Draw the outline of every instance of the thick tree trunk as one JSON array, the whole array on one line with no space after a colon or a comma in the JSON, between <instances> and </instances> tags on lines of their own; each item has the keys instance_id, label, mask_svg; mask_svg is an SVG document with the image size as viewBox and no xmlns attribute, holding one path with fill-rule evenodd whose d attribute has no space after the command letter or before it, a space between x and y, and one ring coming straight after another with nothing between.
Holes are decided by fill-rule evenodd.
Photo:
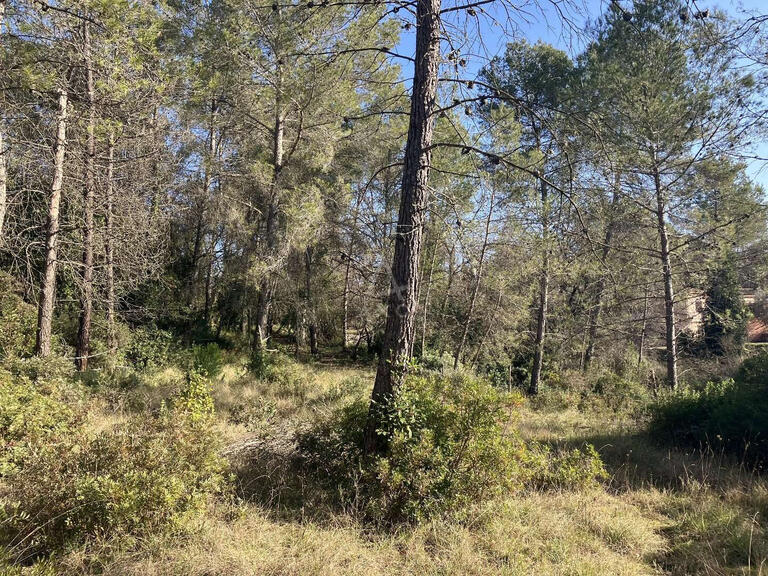
<instances>
[{"instance_id":1,"label":"thick tree trunk","mask_svg":"<svg viewBox=\"0 0 768 576\"><path fill-rule=\"evenodd\" d=\"M94 247L94 210L95 188L95 124L96 120L95 101L95 94L91 48L90 26L86 21L83 25L84 39L84 55L86 71L86 81L88 113L84 199L83 251L82 262L83 269L80 305L80 312L75 363L78 370L83 371L87 369L90 351L90 345L93 299Z\"/></svg>"},{"instance_id":2,"label":"thick tree trunk","mask_svg":"<svg viewBox=\"0 0 768 576\"><path fill-rule=\"evenodd\" d=\"M47 357L51 351L51 339L56 283L57 256L59 225L59 218L66 146L66 126L68 110L68 96L65 89L59 89L58 106L57 133L54 152L54 172L52 181L46 230L46 258L39 304L35 353L42 357Z\"/></svg>"},{"instance_id":3,"label":"thick tree trunk","mask_svg":"<svg viewBox=\"0 0 768 576\"><path fill-rule=\"evenodd\" d=\"M594 349L603 308L604 304L605 293L608 277L604 270L600 276L596 290L595 302L589 314L587 340L582 367L584 371L588 370L594 355ZM605 265L610 252L612 239L614 233L616 216L615 211L620 198L620 176L617 175L608 216L608 221L606 227L601 256L601 264Z\"/></svg>"},{"instance_id":4,"label":"thick tree trunk","mask_svg":"<svg viewBox=\"0 0 768 576\"><path fill-rule=\"evenodd\" d=\"M115 328L115 295L114 272L114 150L114 135L110 133L108 147L108 158L106 192L106 211L105 215L106 239L105 245L106 261L107 318L107 346L110 351L114 351L117 346Z\"/></svg>"},{"instance_id":5,"label":"thick tree trunk","mask_svg":"<svg viewBox=\"0 0 768 576\"><path fill-rule=\"evenodd\" d=\"M546 333L546 326L548 307L549 265L549 226L548 187L543 177L540 181L541 200L543 213L542 220L542 233L543 249L539 288L539 304L537 318L537 329L534 344L534 355L529 393L533 395L538 394L542 368Z\"/></svg>"},{"instance_id":6,"label":"thick tree trunk","mask_svg":"<svg viewBox=\"0 0 768 576\"><path fill-rule=\"evenodd\" d=\"M416 15L416 45L409 128L404 159L401 198L396 235L386 322L382 350L379 360L365 436L365 452L370 453L384 449L386 441L377 433L381 411L394 393L413 343L419 276L418 270L422 245L422 237L428 197L428 179L430 167L435 105L440 56L440 0L417 0Z\"/></svg>"},{"instance_id":7,"label":"thick tree trunk","mask_svg":"<svg viewBox=\"0 0 768 576\"><path fill-rule=\"evenodd\" d=\"M454 369L455 371L458 367L469 330L472 319L481 282L483 267L487 250L495 196L495 188L492 188L490 198L489 209L485 224L483 242L478 261L478 265L469 304L469 309L463 325L462 334L454 354Z\"/></svg>"},{"instance_id":8,"label":"thick tree trunk","mask_svg":"<svg viewBox=\"0 0 768 576\"><path fill-rule=\"evenodd\" d=\"M667 228L665 215L666 211L666 204L659 174L658 166L654 164L654 181L657 204L657 217L664 288L665 319L666 331L666 350L667 384L672 388L676 388L678 383L677 364L676 333L676 322L674 308L674 294L672 280L672 270Z\"/></svg>"}]
</instances>

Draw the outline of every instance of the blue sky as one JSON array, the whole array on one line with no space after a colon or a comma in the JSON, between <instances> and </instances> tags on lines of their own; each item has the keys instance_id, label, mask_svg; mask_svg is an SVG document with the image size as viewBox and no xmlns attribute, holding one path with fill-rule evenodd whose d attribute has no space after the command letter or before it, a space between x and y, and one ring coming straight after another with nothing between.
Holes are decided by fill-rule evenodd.
<instances>
[{"instance_id":1,"label":"blue sky","mask_svg":"<svg viewBox=\"0 0 768 576\"><path fill-rule=\"evenodd\" d=\"M504 3L491 4L484 16L477 17L477 24L467 26L468 19L463 13L456 21L452 36L460 39L460 45L455 46L463 56L468 56L467 70L463 76L470 77L491 57L500 53L508 41L524 38L532 42L540 40L551 44L574 56L583 49L587 40L584 31L588 22L597 18L610 4L610 0L573 0L578 6L568 10L570 23L565 26L552 0L541 0L537 3L533 0L524 0L514 4L520 7L514 12L501 12ZM705 0L689 0L699 9L720 9L736 16L751 13L768 13L768 0L739 0L731 2L712 2ZM768 191L768 165L764 162L752 162L748 168L749 175ZM414 47L413 29L409 32L404 31L397 51L407 55L412 54ZM768 157L768 143L762 142L756 150L757 156ZM619 0L624 7L631 8L632 0ZM404 74L410 78L410 65L404 64ZM463 0L457 0L456 4L470 3Z\"/></svg>"}]
</instances>

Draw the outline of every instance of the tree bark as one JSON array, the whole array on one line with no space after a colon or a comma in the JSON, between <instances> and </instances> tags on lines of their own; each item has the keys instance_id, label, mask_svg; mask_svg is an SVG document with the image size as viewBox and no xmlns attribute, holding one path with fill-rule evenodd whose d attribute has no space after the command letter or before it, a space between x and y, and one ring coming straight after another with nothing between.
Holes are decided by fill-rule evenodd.
<instances>
[{"instance_id":1,"label":"tree bark","mask_svg":"<svg viewBox=\"0 0 768 576\"><path fill-rule=\"evenodd\" d=\"M533 395L538 394L542 369L545 343L548 302L549 268L549 224L548 201L548 189L545 180L540 178L540 190L543 214L542 219L542 232L543 250L539 289L539 303L537 319L537 330L534 344L535 348L529 393Z\"/></svg>"},{"instance_id":2,"label":"tree bark","mask_svg":"<svg viewBox=\"0 0 768 576\"><path fill-rule=\"evenodd\" d=\"M422 237L428 197L428 183L434 122L433 114L435 105L440 56L440 0L417 0L416 13L416 46L409 126L404 159L401 194L385 329L365 434L365 452L372 453L386 448L386 440L378 433L381 411L390 400L399 382L413 342L419 278L418 270L422 245Z\"/></svg>"},{"instance_id":3,"label":"tree bark","mask_svg":"<svg viewBox=\"0 0 768 576\"><path fill-rule=\"evenodd\" d=\"M586 372L589 368L594 355L594 349L603 308L607 281L607 275L604 270L599 279L597 287L594 306L590 312L588 321L589 326L585 351L582 369ZM616 208L620 198L620 176L617 174L608 217L602 249L601 258L601 262L604 266L610 252L611 244L615 228Z\"/></svg>"},{"instance_id":4,"label":"tree bark","mask_svg":"<svg viewBox=\"0 0 768 576\"><path fill-rule=\"evenodd\" d=\"M667 383L669 387L676 388L678 383L676 337L676 322L674 308L674 294L672 280L672 270L667 228L665 215L666 209L664 194L659 172L658 165L654 164L653 172L657 206L656 212L660 242L660 250L664 288L665 319L666 335L666 351Z\"/></svg>"},{"instance_id":5,"label":"tree bark","mask_svg":"<svg viewBox=\"0 0 768 576\"><path fill-rule=\"evenodd\" d=\"M79 324L76 349L75 365L80 372L87 369L90 351L90 345L93 299L94 247L94 210L95 188L95 124L96 120L95 101L95 94L91 48L90 24L85 21L83 25L84 41L84 56L86 71L86 81L88 112L88 118L86 152L86 167L84 193L84 213L82 266L83 266Z\"/></svg>"},{"instance_id":6,"label":"tree bark","mask_svg":"<svg viewBox=\"0 0 768 576\"><path fill-rule=\"evenodd\" d=\"M66 89L59 89L58 101L57 133L54 154L54 172L52 181L46 230L46 258L39 304L35 352L38 356L45 357L49 356L51 351L51 342L52 324L56 286L57 252L58 246L59 218L66 146L66 126L68 111L68 95Z\"/></svg>"},{"instance_id":7,"label":"tree bark","mask_svg":"<svg viewBox=\"0 0 768 576\"><path fill-rule=\"evenodd\" d=\"M105 216L106 238L105 246L106 260L107 317L107 346L110 351L114 351L117 347L115 327L115 294L114 271L114 158L114 134L110 134L108 145L108 157L106 191L106 212Z\"/></svg>"},{"instance_id":8,"label":"tree bark","mask_svg":"<svg viewBox=\"0 0 768 576\"><path fill-rule=\"evenodd\" d=\"M488 240L493 211L493 205L495 197L495 188L492 186L491 191L489 209L485 224L483 242L478 261L478 267L476 272L476 276L470 299L469 309L463 325L462 334L454 354L454 371L458 368L462 352L465 344L476 303L477 297L479 291L485 257L488 245Z\"/></svg>"}]
</instances>

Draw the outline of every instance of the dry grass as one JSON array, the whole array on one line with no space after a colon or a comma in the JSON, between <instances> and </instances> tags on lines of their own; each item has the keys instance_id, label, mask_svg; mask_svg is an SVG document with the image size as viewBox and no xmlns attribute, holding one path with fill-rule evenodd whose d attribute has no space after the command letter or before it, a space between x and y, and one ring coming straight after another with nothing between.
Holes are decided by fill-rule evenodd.
<instances>
[{"instance_id":1,"label":"dry grass","mask_svg":"<svg viewBox=\"0 0 768 576\"><path fill-rule=\"evenodd\" d=\"M215 504L200 525L187 535L167 535L140 542L122 539L93 543L86 549L74 550L56 560L51 573L74 574L214 576L265 575L582 575L709 574L713 575L768 574L768 487L755 474L717 454L675 451L652 444L629 416L607 411L584 413L572 408L545 409L525 406L516 419L524 437L562 446L579 446L588 440L600 451L613 478L603 487L576 492L533 492L511 495L478 508L469 522L436 521L395 533L373 533L343 512L330 507L320 514L303 506L316 501L305 494L313 488L266 474L251 477L263 492L287 490L294 501L288 514L278 499L247 496L236 504L226 500ZM237 447L255 440L288 438L295 427L342 404L367 395L374 374L370 370L322 364L307 365L285 360L266 378L253 378L242 362L227 364L214 388L219 433L237 454ZM146 389L142 403L154 403L159 392L180 374L158 374L156 386ZM287 473L279 454L272 454L275 476ZM109 425L121 416L105 412L93 425Z\"/></svg>"}]
</instances>

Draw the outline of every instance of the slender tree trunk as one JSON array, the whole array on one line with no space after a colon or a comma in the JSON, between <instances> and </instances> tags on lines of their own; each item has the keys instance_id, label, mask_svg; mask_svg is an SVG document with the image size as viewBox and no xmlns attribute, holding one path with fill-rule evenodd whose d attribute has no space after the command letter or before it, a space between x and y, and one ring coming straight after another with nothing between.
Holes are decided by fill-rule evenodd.
<instances>
[{"instance_id":1,"label":"slender tree trunk","mask_svg":"<svg viewBox=\"0 0 768 576\"><path fill-rule=\"evenodd\" d=\"M665 200L659 172L658 165L654 164L654 169L653 173L657 204L657 215L664 288L665 320L666 330L666 349L667 385L673 388L678 386L676 337L676 324L674 308L674 294L672 280L671 260L665 214L666 210Z\"/></svg>"},{"instance_id":2,"label":"slender tree trunk","mask_svg":"<svg viewBox=\"0 0 768 576\"><path fill-rule=\"evenodd\" d=\"M646 334L649 302L649 289L646 283L644 294L644 304L641 327L638 355L638 367L642 364L644 357L644 350Z\"/></svg>"},{"instance_id":3,"label":"slender tree trunk","mask_svg":"<svg viewBox=\"0 0 768 576\"><path fill-rule=\"evenodd\" d=\"M3 231L7 208L7 169L6 150L4 140L3 126L4 118L0 114L0 246L4 243ZM5 0L0 0L0 38L2 38L2 28L4 19L5 7Z\"/></svg>"},{"instance_id":4,"label":"slender tree trunk","mask_svg":"<svg viewBox=\"0 0 768 576\"><path fill-rule=\"evenodd\" d=\"M430 295L432 286L437 250L437 242L435 238L433 242L429 268L423 308L421 342L421 356L425 354L426 347L427 325L429 306Z\"/></svg>"},{"instance_id":5,"label":"slender tree trunk","mask_svg":"<svg viewBox=\"0 0 768 576\"><path fill-rule=\"evenodd\" d=\"M96 121L95 100L95 94L91 48L90 25L86 21L83 25L84 39L84 55L86 71L86 79L88 114L85 185L84 190L84 216L82 265L83 269L79 325L77 340L75 364L79 372L87 369L89 359L93 300L94 246L94 211L95 189L95 125Z\"/></svg>"},{"instance_id":6,"label":"slender tree trunk","mask_svg":"<svg viewBox=\"0 0 768 576\"><path fill-rule=\"evenodd\" d=\"M66 146L66 126L68 110L68 96L65 89L60 89L58 96L58 106L57 133L54 154L54 172L52 181L46 230L46 258L39 304L35 352L38 356L45 357L50 356L51 346L52 323L56 286L57 252L58 246L59 218Z\"/></svg>"},{"instance_id":7,"label":"slender tree trunk","mask_svg":"<svg viewBox=\"0 0 768 576\"><path fill-rule=\"evenodd\" d=\"M6 158L7 158L4 140L2 117L0 117L0 245L4 244L4 238L3 231L7 208L7 167ZM2 20L0 16L0 24Z\"/></svg>"},{"instance_id":8,"label":"slender tree trunk","mask_svg":"<svg viewBox=\"0 0 768 576\"><path fill-rule=\"evenodd\" d=\"M199 276L199 268L198 263L202 256L203 245L206 234L205 217L211 191L211 184L213 180L212 167L216 154L217 149L216 126L216 118L218 111L218 104L216 98L211 99L207 144L207 156L204 161L202 197L199 207L195 229L192 258L192 268L188 283L187 303L190 307L195 303L196 288Z\"/></svg>"},{"instance_id":9,"label":"slender tree trunk","mask_svg":"<svg viewBox=\"0 0 768 576\"><path fill-rule=\"evenodd\" d=\"M267 210L266 229L265 237L268 253L272 255L276 253L278 241L277 234L279 199L279 179L283 165L285 120L282 114L280 104L279 85L273 132L273 170L269 205ZM263 350L269 335L269 319L274 287L274 280L271 273L267 272L261 282L256 313L256 333L253 343L256 350Z\"/></svg>"},{"instance_id":10,"label":"slender tree trunk","mask_svg":"<svg viewBox=\"0 0 768 576\"><path fill-rule=\"evenodd\" d=\"M117 346L115 328L115 295L114 272L114 225L113 221L114 211L114 134L110 134L108 145L108 158L106 192L106 213L105 217L106 237L106 244L105 248L106 256L107 312L107 346L110 351L114 351Z\"/></svg>"},{"instance_id":11,"label":"slender tree trunk","mask_svg":"<svg viewBox=\"0 0 768 576\"><path fill-rule=\"evenodd\" d=\"M602 271L597 287L595 301L589 315L589 327L587 335L587 340L582 367L584 371L588 370L594 355L594 349L603 308L607 281L608 277L606 272ZM615 228L616 210L620 197L620 175L617 174L607 222L601 256L601 263L604 267L610 252L611 244Z\"/></svg>"},{"instance_id":12,"label":"slender tree trunk","mask_svg":"<svg viewBox=\"0 0 768 576\"><path fill-rule=\"evenodd\" d=\"M312 248L308 246L305 250L305 280L306 304L308 324L310 351L312 355L318 355L317 322L312 293Z\"/></svg>"},{"instance_id":13,"label":"slender tree trunk","mask_svg":"<svg viewBox=\"0 0 768 576\"><path fill-rule=\"evenodd\" d=\"M478 344L477 348L471 362L471 367L474 367L477 363L484 344L489 336L494 324L495 316L501 305L503 290L499 289L498 296L494 307L489 317L490 320L484 333Z\"/></svg>"},{"instance_id":14,"label":"slender tree trunk","mask_svg":"<svg viewBox=\"0 0 768 576\"><path fill-rule=\"evenodd\" d=\"M548 303L549 269L549 222L548 191L546 181L541 177L540 182L541 199L543 212L542 221L542 233L543 249L539 291L539 303L537 319L537 330L534 344L535 348L529 393L533 395L538 395L544 352Z\"/></svg>"},{"instance_id":15,"label":"slender tree trunk","mask_svg":"<svg viewBox=\"0 0 768 576\"><path fill-rule=\"evenodd\" d=\"M347 350L349 343L349 298L351 274L351 256L354 246L354 231L357 225L360 205L362 201L363 189L357 191L354 210L353 211L352 229L345 257L345 276L343 294L343 312L342 331L343 349Z\"/></svg>"},{"instance_id":16,"label":"slender tree trunk","mask_svg":"<svg viewBox=\"0 0 768 576\"><path fill-rule=\"evenodd\" d=\"M462 352L465 345L470 325L474 311L480 286L485 256L487 250L495 196L495 188L492 186L491 191L489 209L485 224L483 242L478 261L478 266L475 280L470 298L469 309L463 325L462 334L454 354L454 370L458 368Z\"/></svg>"},{"instance_id":17,"label":"slender tree trunk","mask_svg":"<svg viewBox=\"0 0 768 576\"><path fill-rule=\"evenodd\" d=\"M422 245L423 228L427 206L428 186L436 95L440 56L440 0L417 0L416 13L416 46L409 127L404 159L401 198L396 235L386 322L382 350L379 360L365 436L365 452L370 453L385 449L386 441L376 432L379 426L381 410L391 399L412 346L416 313L419 275L418 269Z\"/></svg>"}]
</instances>

